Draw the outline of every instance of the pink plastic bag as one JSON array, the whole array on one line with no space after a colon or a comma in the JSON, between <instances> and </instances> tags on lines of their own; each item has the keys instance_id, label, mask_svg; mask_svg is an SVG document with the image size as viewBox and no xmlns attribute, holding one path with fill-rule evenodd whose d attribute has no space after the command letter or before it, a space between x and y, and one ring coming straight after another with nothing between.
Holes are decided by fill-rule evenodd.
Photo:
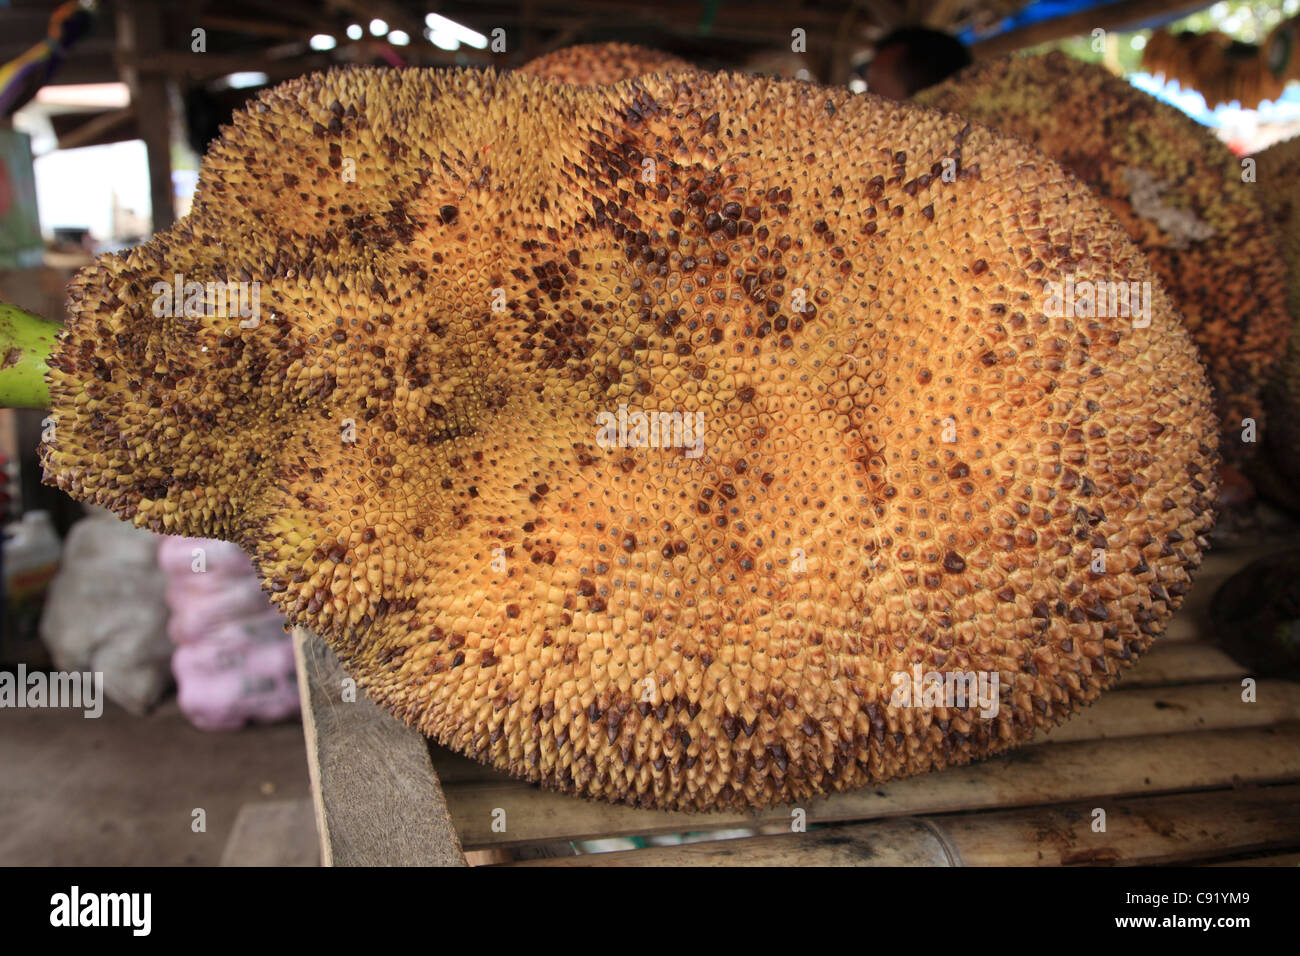
<instances>
[{"instance_id":1,"label":"pink plastic bag","mask_svg":"<svg viewBox=\"0 0 1300 956\"><path fill-rule=\"evenodd\" d=\"M201 575L245 577L252 573L252 562L237 545L217 540L167 536L162 538L158 558L160 567L171 576L184 572Z\"/></svg>"},{"instance_id":2,"label":"pink plastic bag","mask_svg":"<svg viewBox=\"0 0 1300 956\"><path fill-rule=\"evenodd\" d=\"M268 612L275 613L250 569L247 578L206 579L208 575L195 575L185 572L169 579L166 595L171 612L168 629L170 637L180 646L202 641L217 627L223 623L264 616Z\"/></svg>"},{"instance_id":3,"label":"pink plastic bag","mask_svg":"<svg viewBox=\"0 0 1300 956\"><path fill-rule=\"evenodd\" d=\"M246 644L233 647L204 643L177 648L171 665L179 687L179 702L183 712L198 728L206 730L235 730L248 721L273 722L297 712L299 703L292 646L287 639L276 643Z\"/></svg>"},{"instance_id":4,"label":"pink plastic bag","mask_svg":"<svg viewBox=\"0 0 1300 956\"><path fill-rule=\"evenodd\" d=\"M165 538L159 550L159 563L167 576L166 598L171 611L167 630L177 648L171 659L181 708L191 722L203 730L233 730L250 721L269 722L284 719L298 713L299 703L291 639L284 629L283 619L261 590L249 559L238 548L223 542L200 539Z\"/></svg>"}]
</instances>

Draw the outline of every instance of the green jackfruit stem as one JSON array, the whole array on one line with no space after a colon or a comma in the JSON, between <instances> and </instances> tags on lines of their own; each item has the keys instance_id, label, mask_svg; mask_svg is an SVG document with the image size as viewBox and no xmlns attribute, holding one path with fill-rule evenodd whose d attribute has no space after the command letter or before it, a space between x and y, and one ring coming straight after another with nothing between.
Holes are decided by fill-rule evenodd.
<instances>
[{"instance_id":1,"label":"green jackfruit stem","mask_svg":"<svg viewBox=\"0 0 1300 956\"><path fill-rule=\"evenodd\" d=\"M0 407L19 408L45 408L49 406L49 394L46 379L49 358L53 351L60 325L11 305L0 302Z\"/></svg>"}]
</instances>

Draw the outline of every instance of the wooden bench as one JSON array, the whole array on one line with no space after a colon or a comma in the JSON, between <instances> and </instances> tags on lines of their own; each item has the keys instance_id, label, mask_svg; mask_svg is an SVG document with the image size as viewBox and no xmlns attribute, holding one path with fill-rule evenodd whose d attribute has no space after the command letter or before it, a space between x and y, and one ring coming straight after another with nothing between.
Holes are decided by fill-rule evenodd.
<instances>
[{"instance_id":1,"label":"wooden bench","mask_svg":"<svg viewBox=\"0 0 1300 956\"><path fill-rule=\"evenodd\" d=\"M341 701L344 673L324 643L304 631L295 634L318 827L325 865L405 864L606 865L1008 865L1135 864L1226 861L1295 866L1300 860L1300 683L1260 679L1254 704L1241 700L1245 669L1209 642L1207 609L1214 592L1227 576L1284 543L1216 551L1208 555L1184 606L1153 649L1093 706L1013 752L961 767L805 802L806 832L795 831L792 808L699 814L636 810L548 792L438 747L359 697L355 704ZM690 834L693 842L579 855L573 843L615 837L653 838L665 834ZM1098 809L1105 812L1105 831L1094 830Z\"/></svg>"}]
</instances>

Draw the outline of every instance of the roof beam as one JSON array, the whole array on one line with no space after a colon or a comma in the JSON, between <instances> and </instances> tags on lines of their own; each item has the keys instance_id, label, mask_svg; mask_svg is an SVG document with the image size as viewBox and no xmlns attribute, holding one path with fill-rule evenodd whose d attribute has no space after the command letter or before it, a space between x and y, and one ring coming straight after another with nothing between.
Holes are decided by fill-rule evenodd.
<instances>
[{"instance_id":1,"label":"roof beam","mask_svg":"<svg viewBox=\"0 0 1300 956\"><path fill-rule=\"evenodd\" d=\"M108 132L134 119L135 111L133 107L128 106L118 109L106 111L95 116L73 130L58 138L57 149L71 149L80 147L97 141Z\"/></svg>"},{"instance_id":2,"label":"roof beam","mask_svg":"<svg viewBox=\"0 0 1300 956\"><path fill-rule=\"evenodd\" d=\"M1119 0L1113 3L1005 32L973 45L971 54L977 59L984 59L1049 42L1088 33L1095 29L1114 30L1159 16L1190 13L1212 5L1204 0Z\"/></svg>"}]
</instances>

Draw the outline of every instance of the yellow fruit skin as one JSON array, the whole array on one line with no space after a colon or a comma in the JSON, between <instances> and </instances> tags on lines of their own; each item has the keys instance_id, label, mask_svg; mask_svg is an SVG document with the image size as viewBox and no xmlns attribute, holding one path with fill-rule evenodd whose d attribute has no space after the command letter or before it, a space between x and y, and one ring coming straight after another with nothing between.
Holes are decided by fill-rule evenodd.
<instances>
[{"instance_id":1,"label":"yellow fruit skin","mask_svg":"<svg viewBox=\"0 0 1300 956\"><path fill-rule=\"evenodd\" d=\"M579 45L565 48L534 59L520 68L519 72L574 85L606 85L650 74L682 72L694 70L690 63L676 56L636 45L615 43Z\"/></svg>"},{"instance_id":2,"label":"yellow fruit skin","mask_svg":"<svg viewBox=\"0 0 1300 956\"><path fill-rule=\"evenodd\" d=\"M156 531L233 539L251 552L272 598L291 620L323 635L376 702L445 745L550 788L628 805L705 810L792 801L966 762L1013 746L1092 700L1149 646L1185 593L1213 516L1217 435L1207 380L1171 303L1137 249L1075 178L1036 151L953 117L805 84L723 74L657 77L585 89L512 73L350 70L298 79L262 94L208 152L192 212L170 232L83 270L70 290L70 320L51 365L55 437L42 448L48 481ZM1151 322L1047 314L1044 285L1064 278L1151 283ZM246 328L237 315L154 317L157 281L260 281L260 321ZM895 706L894 688L914 668L998 678L998 708ZM611 446L599 422L622 412L690 413L700 430L664 447Z\"/></svg>"},{"instance_id":3,"label":"yellow fruit skin","mask_svg":"<svg viewBox=\"0 0 1300 956\"><path fill-rule=\"evenodd\" d=\"M1221 448L1226 460L1239 463L1255 455L1258 437L1266 425L1261 392L1283 351L1290 326L1285 303L1285 274L1276 255L1276 232L1260 205L1257 186L1243 181L1241 162L1205 127L1103 69L1059 53L1009 57L978 64L917 96L919 103L957 113L1042 149L1085 182L1140 247L1170 293L1198 347L1213 384L1222 425ZM1135 203L1131 170L1154 185L1159 195ZM1252 418L1254 430L1242 424Z\"/></svg>"}]
</instances>

